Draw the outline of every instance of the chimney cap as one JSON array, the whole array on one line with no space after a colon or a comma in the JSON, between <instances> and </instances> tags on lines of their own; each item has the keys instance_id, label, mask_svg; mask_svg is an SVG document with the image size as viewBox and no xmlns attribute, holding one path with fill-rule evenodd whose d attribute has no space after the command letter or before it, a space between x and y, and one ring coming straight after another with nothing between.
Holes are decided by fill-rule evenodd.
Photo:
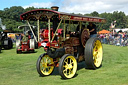
<instances>
[{"instance_id":1,"label":"chimney cap","mask_svg":"<svg viewBox=\"0 0 128 85\"><path fill-rule=\"evenodd\" d=\"M52 6L51 9L55 11L58 11L59 7L57 6Z\"/></svg>"}]
</instances>

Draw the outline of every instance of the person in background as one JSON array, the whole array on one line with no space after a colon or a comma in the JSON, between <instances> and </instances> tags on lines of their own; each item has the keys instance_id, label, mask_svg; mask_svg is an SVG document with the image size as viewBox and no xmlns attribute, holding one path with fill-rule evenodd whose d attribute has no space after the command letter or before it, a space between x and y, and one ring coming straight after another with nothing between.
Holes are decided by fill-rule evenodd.
<instances>
[{"instance_id":1,"label":"person in background","mask_svg":"<svg viewBox=\"0 0 128 85\"><path fill-rule=\"evenodd\" d=\"M23 35L22 42L27 42L29 39L29 35L28 30L24 36Z\"/></svg>"},{"instance_id":2,"label":"person in background","mask_svg":"<svg viewBox=\"0 0 128 85\"><path fill-rule=\"evenodd\" d=\"M96 26L96 25L91 22L88 23L90 24L86 27L88 28L90 33L90 37L97 37Z\"/></svg>"},{"instance_id":3,"label":"person in background","mask_svg":"<svg viewBox=\"0 0 128 85\"><path fill-rule=\"evenodd\" d=\"M123 33L121 29L119 32L119 41L121 47L122 45Z\"/></svg>"}]
</instances>

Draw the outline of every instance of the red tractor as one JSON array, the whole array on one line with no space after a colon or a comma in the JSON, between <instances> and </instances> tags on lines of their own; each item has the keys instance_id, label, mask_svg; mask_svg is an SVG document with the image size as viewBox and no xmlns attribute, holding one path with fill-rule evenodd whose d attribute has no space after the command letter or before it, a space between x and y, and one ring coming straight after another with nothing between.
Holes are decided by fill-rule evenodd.
<instances>
[{"instance_id":1,"label":"red tractor","mask_svg":"<svg viewBox=\"0 0 128 85\"><path fill-rule=\"evenodd\" d=\"M26 31L26 32L22 39L17 39L16 42L16 51L17 53L26 52L34 52L35 46L35 41L32 36L33 36L31 32L32 31ZM24 28L29 27L25 25L23 26L18 27L21 28L26 27ZM20 37L20 34L19 35Z\"/></svg>"}]
</instances>

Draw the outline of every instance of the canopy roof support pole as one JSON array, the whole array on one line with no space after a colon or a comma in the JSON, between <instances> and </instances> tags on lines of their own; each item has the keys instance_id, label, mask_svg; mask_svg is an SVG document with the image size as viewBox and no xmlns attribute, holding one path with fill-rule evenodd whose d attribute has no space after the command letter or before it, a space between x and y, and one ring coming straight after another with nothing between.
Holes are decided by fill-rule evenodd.
<instances>
[{"instance_id":1,"label":"canopy roof support pole","mask_svg":"<svg viewBox=\"0 0 128 85\"><path fill-rule=\"evenodd\" d=\"M34 33L28 20L27 19L27 23L33 35L36 42L37 42L37 39Z\"/></svg>"},{"instance_id":2,"label":"canopy roof support pole","mask_svg":"<svg viewBox=\"0 0 128 85\"><path fill-rule=\"evenodd\" d=\"M79 25L79 30L81 33L82 26L82 22L80 20Z\"/></svg>"},{"instance_id":3,"label":"canopy roof support pole","mask_svg":"<svg viewBox=\"0 0 128 85\"><path fill-rule=\"evenodd\" d=\"M38 43L40 39L40 28L39 19L37 20L37 24L38 34L37 32L38 36Z\"/></svg>"},{"instance_id":4,"label":"canopy roof support pole","mask_svg":"<svg viewBox=\"0 0 128 85\"><path fill-rule=\"evenodd\" d=\"M65 33L66 29L65 20L64 18L64 33L63 31L64 38L64 42L65 40L65 35L66 31Z\"/></svg>"},{"instance_id":5,"label":"canopy roof support pole","mask_svg":"<svg viewBox=\"0 0 128 85\"><path fill-rule=\"evenodd\" d=\"M58 25L53 37L51 43L53 41L56 34L59 28L62 21L62 18Z\"/></svg>"},{"instance_id":6,"label":"canopy roof support pole","mask_svg":"<svg viewBox=\"0 0 128 85\"><path fill-rule=\"evenodd\" d=\"M49 43L51 39L51 35L50 24L50 18L48 18L48 26L49 34L48 32L49 41Z\"/></svg>"},{"instance_id":7,"label":"canopy roof support pole","mask_svg":"<svg viewBox=\"0 0 128 85\"><path fill-rule=\"evenodd\" d=\"M71 32L71 23L69 19L69 29Z\"/></svg>"}]
</instances>

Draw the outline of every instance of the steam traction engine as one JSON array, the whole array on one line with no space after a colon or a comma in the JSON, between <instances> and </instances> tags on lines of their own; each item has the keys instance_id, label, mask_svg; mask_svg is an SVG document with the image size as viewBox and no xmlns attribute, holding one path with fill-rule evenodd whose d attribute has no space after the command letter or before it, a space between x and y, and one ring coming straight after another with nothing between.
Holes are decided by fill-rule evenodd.
<instances>
[{"instance_id":1,"label":"steam traction engine","mask_svg":"<svg viewBox=\"0 0 128 85\"><path fill-rule=\"evenodd\" d=\"M88 68L95 69L97 69L101 67L102 63L102 58L103 54L102 45L99 39L97 38L90 38L88 29L87 28L82 26L86 22L90 22L105 23L105 19L103 18L93 17L83 16L72 14L60 12L59 12L55 9L59 7L51 7L55 10L43 9L33 10L25 13L21 15L21 19L24 20L37 20L38 28L39 31L39 21L43 21L48 23L48 30L49 31L43 32L47 34L44 37L44 43L41 44L46 48L46 53L40 55L37 61L36 68L37 66L37 72L42 76L47 76L51 74L53 72L54 68L54 67L58 67L59 71L59 75L60 74L62 78L67 79L72 78L75 76L77 69L77 63L82 62L80 61L85 61L86 64ZM74 25L78 25L78 28L79 30L75 32L67 31L65 30L71 30L71 25L74 26ZM58 34L58 29L61 27L63 26L63 29L62 34ZM53 27L53 33L51 29L51 28L51 24ZM76 29L75 26L74 29ZM45 41L46 38L46 43Z\"/></svg>"},{"instance_id":2,"label":"steam traction engine","mask_svg":"<svg viewBox=\"0 0 128 85\"><path fill-rule=\"evenodd\" d=\"M13 48L13 43L11 39L11 37L10 39L7 35L7 33L11 31L8 30L3 30L5 31L1 32L0 37L0 42L1 46L0 49L4 48L5 49L9 49Z\"/></svg>"}]
</instances>

